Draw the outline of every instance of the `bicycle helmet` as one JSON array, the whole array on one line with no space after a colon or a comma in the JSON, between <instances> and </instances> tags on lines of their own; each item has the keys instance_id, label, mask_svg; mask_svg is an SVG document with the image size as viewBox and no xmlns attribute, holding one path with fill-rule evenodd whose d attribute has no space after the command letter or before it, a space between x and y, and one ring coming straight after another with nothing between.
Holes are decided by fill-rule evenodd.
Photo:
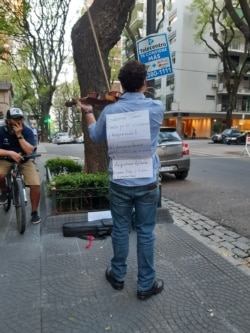
<instances>
[{"instance_id":1,"label":"bicycle helmet","mask_svg":"<svg viewBox=\"0 0 250 333\"><path fill-rule=\"evenodd\" d=\"M11 108L7 111L6 116L7 119L13 119L22 118L24 117L23 113L21 109L17 108L13 107L15 108Z\"/></svg>"}]
</instances>

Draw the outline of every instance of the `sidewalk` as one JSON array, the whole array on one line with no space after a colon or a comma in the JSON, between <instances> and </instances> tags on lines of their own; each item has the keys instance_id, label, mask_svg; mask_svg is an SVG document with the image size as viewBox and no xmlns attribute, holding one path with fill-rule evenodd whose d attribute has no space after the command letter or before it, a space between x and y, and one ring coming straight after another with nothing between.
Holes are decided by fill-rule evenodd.
<instances>
[{"instance_id":1,"label":"sidewalk","mask_svg":"<svg viewBox=\"0 0 250 333\"><path fill-rule=\"evenodd\" d=\"M62 234L62 224L69 221L77 221L84 218L84 214L57 216L50 216L43 196L41 204L42 225L28 225L24 236L18 233L13 212L8 213L7 217L1 217L0 232L0 333L99 333L104 332L127 333L204 333L208 332L225 333L250 333L250 276L211 249L176 223L165 207L159 208L156 230L156 243L155 260L157 275L165 280L165 290L160 294L146 301L139 301L136 296L137 263L136 258L136 233L130 232L130 249L128 261L128 273L123 291L115 291L105 279L104 275L112 254L112 246L110 237L103 240L95 240L89 250L85 248L88 241L76 238L65 238ZM46 156L42 156L39 167L43 178L46 172L43 166Z\"/></svg>"}]
</instances>

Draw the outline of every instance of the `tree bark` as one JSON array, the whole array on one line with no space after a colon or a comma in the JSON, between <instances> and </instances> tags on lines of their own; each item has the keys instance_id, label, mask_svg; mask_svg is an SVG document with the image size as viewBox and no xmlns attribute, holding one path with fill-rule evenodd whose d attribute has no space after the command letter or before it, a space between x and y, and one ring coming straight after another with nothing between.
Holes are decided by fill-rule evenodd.
<instances>
[{"instance_id":1,"label":"tree bark","mask_svg":"<svg viewBox=\"0 0 250 333\"><path fill-rule=\"evenodd\" d=\"M109 92L110 70L108 59L109 52L119 40L127 19L128 14L134 5L135 0L95 0L89 10L89 15L87 12L77 21L72 30L71 36L72 42L74 60L81 93L81 97L87 96L89 92L95 92L101 94ZM107 146L106 142L99 144L93 143L89 138L85 119L83 114L83 129L85 141L85 171L89 173L103 172L107 170L108 164ZM97 119L101 109L96 107L94 111ZM93 24L94 30L91 27L91 20Z\"/></svg>"}]
</instances>

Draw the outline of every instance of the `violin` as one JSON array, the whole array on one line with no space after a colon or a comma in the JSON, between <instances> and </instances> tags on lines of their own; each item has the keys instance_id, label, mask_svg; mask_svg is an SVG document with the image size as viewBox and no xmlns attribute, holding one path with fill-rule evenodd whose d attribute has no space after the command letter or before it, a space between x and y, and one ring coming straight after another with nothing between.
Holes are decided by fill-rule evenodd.
<instances>
[{"instance_id":1,"label":"violin","mask_svg":"<svg viewBox=\"0 0 250 333\"><path fill-rule=\"evenodd\" d=\"M122 94L121 92L111 91L106 94L102 95L92 92L90 93L85 97L84 98L74 99L66 101L65 105L66 107L70 107L77 104L77 100L84 104L89 104L93 106L97 105L104 106L111 103L118 101Z\"/></svg>"}]
</instances>

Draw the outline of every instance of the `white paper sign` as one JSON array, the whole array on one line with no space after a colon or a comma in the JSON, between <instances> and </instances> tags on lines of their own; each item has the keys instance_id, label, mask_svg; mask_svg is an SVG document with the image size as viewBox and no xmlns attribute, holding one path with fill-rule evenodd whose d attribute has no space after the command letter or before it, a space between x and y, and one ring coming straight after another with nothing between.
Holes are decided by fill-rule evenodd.
<instances>
[{"instance_id":1,"label":"white paper sign","mask_svg":"<svg viewBox=\"0 0 250 333\"><path fill-rule=\"evenodd\" d=\"M153 176L153 170L151 154L151 138L149 116L148 110L140 110L142 111L127 112L107 115L107 137L109 152L113 162L113 175L114 179L131 178L147 178Z\"/></svg>"},{"instance_id":2,"label":"white paper sign","mask_svg":"<svg viewBox=\"0 0 250 333\"><path fill-rule=\"evenodd\" d=\"M111 211L109 210L107 211L100 211L92 212L88 212L88 222L89 222L102 219L107 219L112 217L111 215Z\"/></svg>"},{"instance_id":3,"label":"white paper sign","mask_svg":"<svg viewBox=\"0 0 250 333\"><path fill-rule=\"evenodd\" d=\"M109 152L112 158L117 158L150 157L150 153L151 139L149 121L149 114L147 109L142 111L138 111L107 115L107 138L108 142Z\"/></svg>"},{"instance_id":4,"label":"white paper sign","mask_svg":"<svg viewBox=\"0 0 250 333\"><path fill-rule=\"evenodd\" d=\"M115 179L128 178L145 178L152 177L152 158L147 158L143 159L128 159L124 160L120 159L114 159L113 162L113 178Z\"/></svg>"}]
</instances>

